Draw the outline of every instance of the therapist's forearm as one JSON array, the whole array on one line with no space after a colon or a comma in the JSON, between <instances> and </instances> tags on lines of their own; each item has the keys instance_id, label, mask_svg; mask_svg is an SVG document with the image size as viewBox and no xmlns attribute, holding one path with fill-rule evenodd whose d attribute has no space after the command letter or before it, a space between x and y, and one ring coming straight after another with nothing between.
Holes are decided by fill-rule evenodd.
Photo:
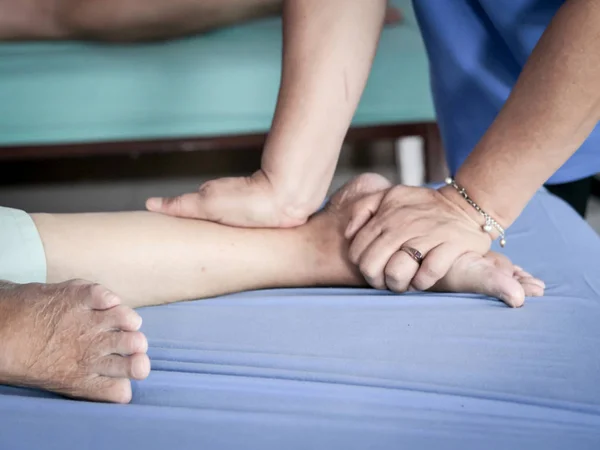
<instances>
[{"instance_id":1,"label":"therapist's forearm","mask_svg":"<svg viewBox=\"0 0 600 450\"><path fill-rule=\"evenodd\" d=\"M561 8L535 48L506 104L493 124L457 173L457 179L483 208L506 227L513 222L539 187L573 154L589 135L600 119L600 3L595 0L570 0Z\"/></svg>"},{"instance_id":2,"label":"therapist's forearm","mask_svg":"<svg viewBox=\"0 0 600 450\"><path fill-rule=\"evenodd\" d=\"M47 264L47 282L54 283L75 279L83 279L101 284L119 295L125 304L132 307L150 306L177 301L210 297L250 289L328 285L362 285L362 280L345 256L347 244L330 214L320 214L301 227L289 230L242 229L196 220L180 219L147 212L126 212L122 213L77 214L54 215L38 214L32 215L43 242Z\"/></svg>"},{"instance_id":3,"label":"therapist's forearm","mask_svg":"<svg viewBox=\"0 0 600 450\"><path fill-rule=\"evenodd\" d=\"M276 189L282 204L296 208L308 215L317 208L324 198L333 175L343 141L365 85L376 49L384 18L386 0L291 0L283 3L284 43L282 81L275 115L263 156L262 167Z\"/></svg>"}]
</instances>

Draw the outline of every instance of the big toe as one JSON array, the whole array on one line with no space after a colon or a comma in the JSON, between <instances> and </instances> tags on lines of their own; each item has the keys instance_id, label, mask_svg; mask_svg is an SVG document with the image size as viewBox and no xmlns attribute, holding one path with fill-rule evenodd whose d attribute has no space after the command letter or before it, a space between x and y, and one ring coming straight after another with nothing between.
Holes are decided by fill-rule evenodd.
<instances>
[{"instance_id":1,"label":"big toe","mask_svg":"<svg viewBox=\"0 0 600 450\"><path fill-rule=\"evenodd\" d=\"M523 305L525 298L525 293L520 283L510 275L500 268L496 267L492 262L475 254L465 254L454 265L444 279L439 284L439 289L455 292L475 293L492 297L498 298L511 307L519 307Z\"/></svg>"},{"instance_id":2,"label":"big toe","mask_svg":"<svg viewBox=\"0 0 600 450\"><path fill-rule=\"evenodd\" d=\"M480 294L498 298L510 307L517 308L523 306L525 299L525 293L522 285L517 280L494 268L490 268L485 275L479 288L475 286L474 292Z\"/></svg>"}]
</instances>

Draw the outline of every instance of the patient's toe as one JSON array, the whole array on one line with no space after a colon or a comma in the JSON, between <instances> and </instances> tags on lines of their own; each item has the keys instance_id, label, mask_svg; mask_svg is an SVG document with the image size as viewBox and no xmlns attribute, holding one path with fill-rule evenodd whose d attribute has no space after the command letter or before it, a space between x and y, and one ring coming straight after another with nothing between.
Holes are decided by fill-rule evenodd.
<instances>
[{"instance_id":1,"label":"patient's toe","mask_svg":"<svg viewBox=\"0 0 600 450\"><path fill-rule=\"evenodd\" d=\"M98 374L102 376L116 378L126 378L140 380L146 379L150 372L150 362L148 356L142 353L138 353L130 356L112 355L108 355L100 359L97 363L95 369Z\"/></svg>"},{"instance_id":2,"label":"patient's toe","mask_svg":"<svg viewBox=\"0 0 600 450\"><path fill-rule=\"evenodd\" d=\"M109 310L99 313L103 315L101 319L106 329L116 329L124 331L137 331L141 326L142 320L138 313L128 307L123 305L119 305Z\"/></svg>"},{"instance_id":3,"label":"patient's toe","mask_svg":"<svg viewBox=\"0 0 600 450\"><path fill-rule=\"evenodd\" d=\"M94 400L115 403L125 404L130 402L132 398L131 380L124 378L101 378L97 385L91 391Z\"/></svg>"},{"instance_id":4,"label":"patient's toe","mask_svg":"<svg viewBox=\"0 0 600 450\"><path fill-rule=\"evenodd\" d=\"M103 355L117 354L124 355L132 355L138 353L146 353L148 346L147 340L143 333L137 331L131 332L114 331L110 332L107 332L105 337L103 339L102 345Z\"/></svg>"}]
</instances>

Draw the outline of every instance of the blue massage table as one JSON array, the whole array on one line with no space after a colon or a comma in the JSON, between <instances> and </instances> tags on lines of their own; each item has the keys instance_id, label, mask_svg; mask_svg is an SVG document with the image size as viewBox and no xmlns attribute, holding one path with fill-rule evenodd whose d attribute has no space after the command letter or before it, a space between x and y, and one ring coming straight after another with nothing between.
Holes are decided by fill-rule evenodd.
<instances>
[{"instance_id":1,"label":"blue massage table","mask_svg":"<svg viewBox=\"0 0 600 450\"><path fill-rule=\"evenodd\" d=\"M600 449L600 238L566 204L545 192L539 192L509 232L508 256L547 282L546 297L528 300L523 309L513 310L492 299L474 295L413 293L397 295L365 289L297 289L262 291L141 310L153 368L148 380L134 384L133 404L124 406L71 401L48 393L0 386L0 449L255 449L477 449Z\"/></svg>"}]
</instances>

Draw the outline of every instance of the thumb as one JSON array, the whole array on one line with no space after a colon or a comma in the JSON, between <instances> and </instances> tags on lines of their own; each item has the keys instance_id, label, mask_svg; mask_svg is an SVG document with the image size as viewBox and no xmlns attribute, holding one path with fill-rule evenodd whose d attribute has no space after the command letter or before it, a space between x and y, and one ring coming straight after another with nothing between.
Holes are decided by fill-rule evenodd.
<instances>
[{"instance_id":1,"label":"thumb","mask_svg":"<svg viewBox=\"0 0 600 450\"><path fill-rule=\"evenodd\" d=\"M346 239L352 239L358 231L367 224L370 219L374 216L387 192L387 190L369 195L357 201L352 207L350 220L344 234Z\"/></svg>"},{"instance_id":2,"label":"thumb","mask_svg":"<svg viewBox=\"0 0 600 450\"><path fill-rule=\"evenodd\" d=\"M208 219L206 212L201 201L199 193L188 193L176 197L164 198L157 197L148 199L146 202L146 207L149 211L177 217L201 219Z\"/></svg>"}]
</instances>

